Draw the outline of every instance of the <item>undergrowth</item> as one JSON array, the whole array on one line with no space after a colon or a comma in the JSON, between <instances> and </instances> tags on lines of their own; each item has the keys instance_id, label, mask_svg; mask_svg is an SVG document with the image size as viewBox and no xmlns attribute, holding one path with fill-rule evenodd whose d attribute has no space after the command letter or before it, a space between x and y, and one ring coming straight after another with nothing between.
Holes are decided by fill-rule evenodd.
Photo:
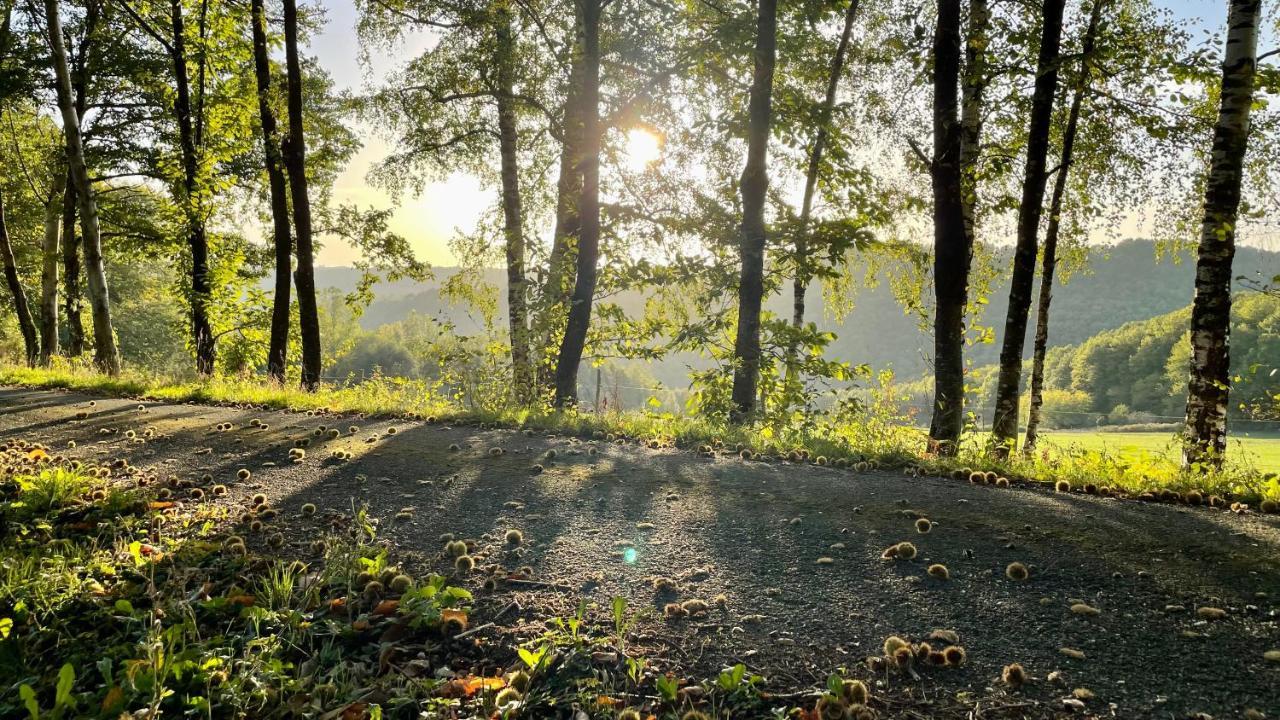
<instances>
[{"instance_id":1,"label":"undergrowth","mask_svg":"<svg viewBox=\"0 0 1280 720\"><path fill-rule=\"evenodd\" d=\"M83 392L163 401L245 405L275 409L404 418L517 427L589 437L633 439L652 446L744 451L753 459L777 459L854 466L861 462L927 474L949 475L963 469L990 470L1011 478L1052 484L1062 479L1080 486L1094 483L1134 495L1163 490L1182 492L1193 489L1251 503L1266 499L1280 500L1280 482L1273 468L1257 468L1248 457L1230 456L1223 466L1186 468L1164 454L1127 455L1110 451L1046 445L1031 458L1019 455L1000 461L990 451L984 435L969 434L956 458L928 454L926 434L882 404L873 403L858 415L820 416L792 426L732 426L707 417L640 411L593 413L514 407L498 404L465 405L436 382L381 376L353 384L324 384L314 394L254 377L193 380L161 377L130 370L112 378L82 366L62 362L46 369L0 364L0 385L68 389Z\"/></svg>"}]
</instances>

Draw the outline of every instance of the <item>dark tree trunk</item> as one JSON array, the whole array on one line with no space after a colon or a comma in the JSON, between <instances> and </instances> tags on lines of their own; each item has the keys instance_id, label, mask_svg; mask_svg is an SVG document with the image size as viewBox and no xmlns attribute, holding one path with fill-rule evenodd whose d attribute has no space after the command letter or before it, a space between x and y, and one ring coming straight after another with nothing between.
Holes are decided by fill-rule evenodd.
<instances>
[{"instance_id":1,"label":"dark tree trunk","mask_svg":"<svg viewBox=\"0 0 1280 720\"><path fill-rule=\"evenodd\" d=\"M576 402L578 370L583 353L591 316L597 277L600 231L599 186L600 123L599 114L599 31L602 0L577 0L581 5L582 78L580 99L581 105L582 150L581 155L582 190L578 204L579 232L574 289L570 302L565 330L557 360L554 404L561 408Z\"/></svg>"},{"instance_id":2,"label":"dark tree trunk","mask_svg":"<svg viewBox=\"0 0 1280 720\"><path fill-rule=\"evenodd\" d=\"M60 258L59 247L63 202L66 178L65 173L57 171L45 203L42 252L40 311L40 363L47 366L59 349L58 271Z\"/></svg>"},{"instance_id":3,"label":"dark tree trunk","mask_svg":"<svg viewBox=\"0 0 1280 720\"><path fill-rule=\"evenodd\" d=\"M81 239L76 227L77 213L77 193L69 169L64 188L62 245L64 284L64 311L67 327L67 342L66 353L68 357L78 357L84 353L84 335L81 314L82 300L80 278L81 273L80 254ZM101 0L90 0L86 5L84 32L72 70L71 80L77 117L83 117L87 103L88 76L101 9Z\"/></svg>"},{"instance_id":4,"label":"dark tree trunk","mask_svg":"<svg viewBox=\"0 0 1280 720\"><path fill-rule=\"evenodd\" d=\"M75 189L69 178L63 198L62 237L62 244L64 312L67 328L67 345L65 350L67 357L79 357L84 352L84 338L81 314L80 265L80 239L76 229L76 196Z\"/></svg>"},{"instance_id":5,"label":"dark tree trunk","mask_svg":"<svg viewBox=\"0 0 1280 720\"><path fill-rule=\"evenodd\" d=\"M824 99L819 111L818 129L810 149L801 211L795 245L796 266L793 287L793 325L798 328L804 324L807 287L812 274L809 266L808 231L819 172L829 135L829 128L835 105L840 78L842 74L859 0L850 0L846 10L842 32L832 62Z\"/></svg>"},{"instance_id":6,"label":"dark tree trunk","mask_svg":"<svg viewBox=\"0 0 1280 720\"><path fill-rule=\"evenodd\" d=\"M1232 267L1235 250L1235 236L1257 62L1257 39L1261 0L1232 0L1230 5L1218 119L1215 129L1199 244L1191 322L1191 357L1184 439L1184 464L1221 465L1226 447L1230 368L1229 349Z\"/></svg>"},{"instance_id":7,"label":"dark tree trunk","mask_svg":"<svg viewBox=\"0 0 1280 720\"><path fill-rule=\"evenodd\" d=\"M268 376L279 383L285 381L290 321L290 306L292 249L286 181L283 170L276 118L270 102L271 71L267 45L267 23L263 0L251 0L253 48L259 112L273 223L273 245L275 253L275 277L268 357Z\"/></svg>"},{"instance_id":8,"label":"dark tree trunk","mask_svg":"<svg viewBox=\"0 0 1280 720\"><path fill-rule=\"evenodd\" d=\"M530 360L530 335L526 302L527 294L524 261L525 253L518 162L518 133L514 89L516 71L511 13L508 5L502 4L496 12L497 49L496 68L498 88L496 96L500 142L502 197L507 275L507 291L512 367L513 396L518 405L527 406L534 397L533 372Z\"/></svg>"},{"instance_id":9,"label":"dark tree trunk","mask_svg":"<svg viewBox=\"0 0 1280 720\"><path fill-rule=\"evenodd\" d=\"M3 197L0 197L0 257L7 286L13 299L13 304L23 338L27 365L35 367L40 355L40 350L36 327L17 270L13 251L11 245L5 217Z\"/></svg>"},{"instance_id":10,"label":"dark tree trunk","mask_svg":"<svg viewBox=\"0 0 1280 720\"><path fill-rule=\"evenodd\" d=\"M321 372L321 343L315 285L311 217L306 170L306 156L303 115L302 77L298 47L298 24L296 0L284 0L284 21L285 25L289 135L284 147L284 161L287 170L292 202L296 240L297 266L294 276L298 297L302 351L302 387L310 392L319 388Z\"/></svg>"},{"instance_id":11,"label":"dark tree trunk","mask_svg":"<svg viewBox=\"0 0 1280 720\"><path fill-rule=\"evenodd\" d=\"M935 311L934 406L930 429L931 446L938 454L950 455L956 453L963 428L964 406L964 323L973 240L966 218L961 164L964 142L958 111L961 41L959 0L940 0L932 52L934 61L933 154L930 169L934 209L934 267Z\"/></svg>"},{"instance_id":12,"label":"dark tree trunk","mask_svg":"<svg viewBox=\"0 0 1280 720\"><path fill-rule=\"evenodd\" d=\"M555 388L553 351L562 339L566 312L576 280L576 257L581 225L579 206L582 190L582 111L581 88L583 65L581 53L574 53L571 62L568 92L564 101L555 222L545 284L536 321L540 329L536 341L540 347L539 376L538 383L539 389ZM581 3L575 3L576 25L581 28Z\"/></svg>"},{"instance_id":13,"label":"dark tree trunk","mask_svg":"<svg viewBox=\"0 0 1280 720\"><path fill-rule=\"evenodd\" d=\"M753 79L750 91L747 159L740 180L743 216L740 228L740 255L741 265L738 299L737 333L735 338L731 422L744 422L756 411L760 364L760 317L764 290L763 271L766 241L765 206L768 186L767 155L772 116L772 91L776 51L776 22L777 0L758 0Z\"/></svg>"},{"instance_id":14,"label":"dark tree trunk","mask_svg":"<svg viewBox=\"0 0 1280 720\"><path fill-rule=\"evenodd\" d=\"M1028 133L1027 152L1017 228L1017 239L997 384L993 425L996 456L1005 458L1017 443L1022 361L1033 286L1046 180L1046 166L1054 99L1056 95L1064 0L1046 0L1043 4L1043 23Z\"/></svg>"},{"instance_id":15,"label":"dark tree trunk","mask_svg":"<svg viewBox=\"0 0 1280 720\"><path fill-rule=\"evenodd\" d=\"M1060 160L1051 197L1045 241L1041 254L1041 282L1039 291L1030 388L1029 409L1023 452L1029 456L1035 449L1043 402L1044 366L1047 351L1048 331L1062 210L1081 110L1090 84L1092 56L1095 51L1096 36L1105 0L1095 0L1081 46L1081 64L1074 84L1072 100L1063 132Z\"/></svg>"},{"instance_id":16,"label":"dark tree trunk","mask_svg":"<svg viewBox=\"0 0 1280 720\"><path fill-rule=\"evenodd\" d=\"M971 242L976 242L978 225L976 215L978 196L978 163L981 147L983 97L989 80L987 70L987 52L990 16L987 0L970 0L968 24L965 43L965 62L962 80L960 120L962 137L960 155L961 177L963 194L962 201L966 226Z\"/></svg>"},{"instance_id":17,"label":"dark tree trunk","mask_svg":"<svg viewBox=\"0 0 1280 720\"><path fill-rule=\"evenodd\" d=\"M171 50L176 94L173 109L178 124L183 176L181 201L187 226L187 237L191 260L191 291L190 304L192 339L195 351L197 373L208 376L214 372L216 356L215 339L211 328L208 309L211 298L211 285L209 275L209 251L205 223L197 186L198 162L196 135L193 125L192 106L186 49L185 28L182 0L171 0L172 43Z\"/></svg>"},{"instance_id":18,"label":"dark tree trunk","mask_svg":"<svg viewBox=\"0 0 1280 720\"><path fill-rule=\"evenodd\" d=\"M73 187L75 187L84 242L85 270L94 329L95 364L104 372L114 375L120 372L120 362L111 320L109 293L103 262L96 195L90 181L84 155L78 112L75 106L57 0L44 0L47 23L47 34L56 81L57 98L62 120Z\"/></svg>"}]
</instances>

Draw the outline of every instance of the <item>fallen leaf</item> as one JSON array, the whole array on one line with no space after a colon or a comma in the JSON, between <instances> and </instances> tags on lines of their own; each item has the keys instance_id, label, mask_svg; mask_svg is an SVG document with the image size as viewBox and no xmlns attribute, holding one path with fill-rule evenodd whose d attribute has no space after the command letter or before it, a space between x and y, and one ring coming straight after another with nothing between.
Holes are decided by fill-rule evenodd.
<instances>
[{"instance_id":1,"label":"fallen leaf","mask_svg":"<svg viewBox=\"0 0 1280 720\"><path fill-rule=\"evenodd\" d=\"M373 612L374 615L386 616L394 614L397 610L399 605L399 600L391 599L381 601L374 609Z\"/></svg>"}]
</instances>

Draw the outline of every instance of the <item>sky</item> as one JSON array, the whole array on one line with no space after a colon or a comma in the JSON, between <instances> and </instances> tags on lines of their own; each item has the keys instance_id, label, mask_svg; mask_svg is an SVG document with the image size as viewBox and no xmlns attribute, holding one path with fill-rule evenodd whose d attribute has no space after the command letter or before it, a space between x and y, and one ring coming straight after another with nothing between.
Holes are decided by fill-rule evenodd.
<instances>
[{"instance_id":1,"label":"sky","mask_svg":"<svg viewBox=\"0 0 1280 720\"><path fill-rule=\"evenodd\" d=\"M476 177L459 174L427 186L419 196L392 197L366 180L368 171L389 152L387 144L371 127L359 126L355 129L364 146L336 181L333 198L339 203L354 203L362 207L395 208L390 229L407 238L419 258L437 267L457 264L447 244L457 229L469 230L495 202L494 189L481 189ZM363 63L359 57L354 0L325 0L327 23L322 32L313 38L310 51L332 76L338 88L354 92L366 89L400 64L423 50L428 42L422 37L412 38L392 55L376 52ZM1203 18L1206 28L1215 29L1225 22L1227 0L1156 0L1156 5L1169 8L1180 18ZM317 260L320 265L349 265L358 257L351 248L336 238L327 238ZM1264 41L1261 51L1271 49Z\"/></svg>"}]
</instances>

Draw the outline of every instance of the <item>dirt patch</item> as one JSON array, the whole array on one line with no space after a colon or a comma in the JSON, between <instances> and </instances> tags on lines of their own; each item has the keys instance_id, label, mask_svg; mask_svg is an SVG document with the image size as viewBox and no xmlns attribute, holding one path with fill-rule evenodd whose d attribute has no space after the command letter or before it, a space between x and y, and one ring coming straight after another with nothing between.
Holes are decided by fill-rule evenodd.
<instances>
[{"instance_id":1,"label":"dirt patch","mask_svg":"<svg viewBox=\"0 0 1280 720\"><path fill-rule=\"evenodd\" d=\"M485 592L478 572L465 581L477 593L481 613L518 602L519 618L507 618L504 642L534 636L547 617L571 615L582 598L606 606L615 594L651 611L633 631L629 644L655 667L703 678L742 661L782 693L820 686L834 669L861 665L892 634L923 640L933 629L953 629L968 652L963 667L922 671L920 681L858 669L902 716L1052 717L1070 712L1062 702L1076 687L1091 690L1086 712L1106 717L1240 717L1246 707L1280 714L1280 665L1264 661L1263 652L1280 646L1280 517L1136 502L1018 486L1007 489L889 473L859 473L810 465L765 463L522 432L190 405L167 405L54 392L0 389L0 442L20 438L49 445L74 458L124 458L159 478L227 485L228 494L199 501L237 511L253 493L264 492L281 511L287 552L305 557L314 538L364 505L399 562L417 571L452 572L440 535L475 539L481 564L532 569L532 583L513 583ZM707 600L709 611L671 621L661 617L667 602ZM1032 680L1017 692L1000 681L1001 668L1014 661L1025 667ZM881 560L885 548L907 540L917 547L913 560ZM1010 580L1004 571L1014 561L1031 569L1027 581ZM1196 613L1205 605L1226 610L1225 618L1207 621ZM293 465L288 450L306 438L306 457ZM932 578L925 569L944 564L949 579ZM1073 603L1096 608L1096 616L1071 612ZM511 528L523 533L519 545L504 538ZM655 578L669 578L674 588L655 589ZM307 502L318 506L314 516L299 512ZM919 519L928 518L929 533L916 530Z\"/></svg>"}]
</instances>

